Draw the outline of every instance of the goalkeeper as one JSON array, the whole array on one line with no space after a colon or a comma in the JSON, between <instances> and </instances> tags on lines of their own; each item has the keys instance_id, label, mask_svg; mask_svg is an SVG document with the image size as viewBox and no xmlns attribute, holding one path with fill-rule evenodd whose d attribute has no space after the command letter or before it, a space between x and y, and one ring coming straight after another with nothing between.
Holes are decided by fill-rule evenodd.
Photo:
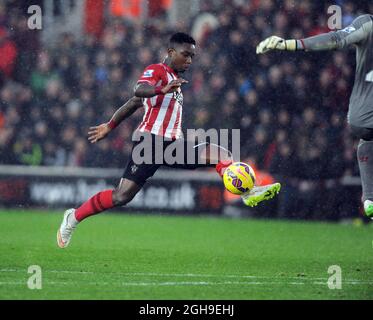
<instances>
[{"instance_id":1,"label":"goalkeeper","mask_svg":"<svg viewBox=\"0 0 373 320\"><path fill-rule=\"evenodd\" d=\"M364 205L365 214L369 217L373 218L373 16L369 14L358 16L349 26L340 31L322 34L300 40L292 39L286 40L276 36L272 36L259 43L256 49L256 54L262 54L272 50L301 51L314 51L342 49L354 44L356 50L356 68L355 81L352 93L350 99L348 115L348 122L353 135L360 140L357 151L358 160L363 192L362 201Z\"/></svg>"}]
</instances>

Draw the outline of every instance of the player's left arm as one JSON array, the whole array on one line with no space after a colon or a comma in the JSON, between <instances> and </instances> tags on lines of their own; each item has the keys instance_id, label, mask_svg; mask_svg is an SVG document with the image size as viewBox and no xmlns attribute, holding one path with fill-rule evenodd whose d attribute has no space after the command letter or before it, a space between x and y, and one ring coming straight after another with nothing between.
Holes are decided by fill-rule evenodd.
<instances>
[{"instance_id":1,"label":"player's left arm","mask_svg":"<svg viewBox=\"0 0 373 320\"><path fill-rule=\"evenodd\" d=\"M152 97L158 95L163 95L177 91L181 86L183 84L189 82L181 78L170 81L166 86L162 87L154 87L147 83L140 83L136 85L135 90L135 96L139 97L146 98Z\"/></svg>"},{"instance_id":2,"label":"player's left arm","mask_svg":"<svg viewBox=\"0 0 373 320\"><path fill-rule=\"evenodd\" d=\"M138 109L143 106L142 99L137 97L133 97L130 99L115 112L110 121L97 126L91 127L89 129L88 136L88 140L92 143L98 142L104 138L123 121L128 118Z\"/></svg>"},{"instance_id":3,"label":"player's left arm","mask_svg":"<svg viewBox=\"0 0 373 320\"><path fill-rule=\"evenodd\" d=\"M149 98L160 95L163 95L177 91L182 84L187 83L187 81L181 78L175 79L167 83L167 76L163 66L158 64L154 64L148 66L144 71L142 75L138 81L134 89L134 93L136 97L143 98ZM162 82L167 84L163 86L161 84Z\"/></svg>"},{"instance_id":4,"label":"player's left arm","mask_svg":"<svg viewBox=\"0 0 373 320\"><path fill-rule=\"evenodd\" d=\"M357 45L367 39L373 31L373 20L371 15L367 14L358 17L347 27L339 31L326 33L299 40L292 39L286 40L276 36L271 36L263 41L258 45L256 50L257 54L264 53L273 50L285 50L290 51L303 50L310 51L331 50L343 48L353 44Z\"/></svg>"}]
</instances>

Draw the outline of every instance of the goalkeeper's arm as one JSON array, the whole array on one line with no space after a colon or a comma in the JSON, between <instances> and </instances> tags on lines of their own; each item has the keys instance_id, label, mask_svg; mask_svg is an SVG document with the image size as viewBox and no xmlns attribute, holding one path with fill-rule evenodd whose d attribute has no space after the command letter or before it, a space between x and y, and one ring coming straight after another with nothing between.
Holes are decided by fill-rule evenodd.
<instances>
[{"instance_id":1,"label":"goalkeeper's arm","mask_svg":"<svg viewBox=\"0 0 373 320\"><path fill-rule=\"evenodd\" d=\"M289 51L304 50L309 51L330 50L344 48L352 44L358 45L361 42L368 38L373 31L373 20L372 16L367 14L358 17L347 27L341 30L334 32L326 33L311 37L299 40L292 39L286 40L276 36L272 36L266 39L259 44L256 49L257 54L265 53L271 50L285 50Z\"/></svg>"}]
</instances>

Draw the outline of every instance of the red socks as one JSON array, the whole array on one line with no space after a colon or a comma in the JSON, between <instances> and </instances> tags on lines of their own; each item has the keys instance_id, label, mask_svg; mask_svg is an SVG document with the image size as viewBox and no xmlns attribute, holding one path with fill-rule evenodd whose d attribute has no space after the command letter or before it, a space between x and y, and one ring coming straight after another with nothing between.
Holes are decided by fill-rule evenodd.
<instances>
[{"instance_id":1,"label":"red socks","mask_svg":"<svg viewBox=\"0 0 373 320\"><path fill-rule=\"evenodd\" d=\"M75 212L75 217L79 222L88 217L114 207L112 196L114 190L106 190L98 193L92 197L87 201L80 206ZM222 177L226 168L231 164L232 164L232 160L223 160L218 163L215 168L218 174Z\"/></svg>"},{"instance_id":2,"label":"red socks","mask_svg":"<svg viewBox=\"0 0 373 320\"><path fill-rule=\"evenodd\" d=\"M217 173L222 177L223 177L224 172L227 167L232 164L232 160L223 160L221 161L217 164L215 168L216 168Z\"/></svg>"},{"instance_id":3,"label":"red socks","mask_svg":"<svg viewBox=\"0 0 373 320\"><path fill-rule=\"evenodd\" d=\"M88 217L89 216L99 213L103 211L114 207L112 197L113 190L106 190L101 192L100 192L95 195L87 201L80 206L75 212L75 217L79 222Z\"/></svg>"}]
</instances>

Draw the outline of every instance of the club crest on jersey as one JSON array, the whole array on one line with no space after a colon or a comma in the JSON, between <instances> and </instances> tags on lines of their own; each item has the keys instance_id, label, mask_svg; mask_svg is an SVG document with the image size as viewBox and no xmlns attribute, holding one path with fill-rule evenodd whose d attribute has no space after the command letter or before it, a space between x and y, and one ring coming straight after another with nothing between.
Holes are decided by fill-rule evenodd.
<instances>
[{"instance_id":1,"label":"club crest on jersey","mask_svg":"<svg viewBox=\"0 0 373 320\"><path fill-rule=\"evenodd\" d=\"M131 166L131 173L134 174L135 174L138 169L138 166L135 164Z\"/></svg>"},{"instance_id":2,"label":"club crest on jersey","mask_svg":"<svg viewBox=\"0 0 373 320\"><path fill-rule=\"evenodd\" d=\"M146 70L143 75L144 78L150 77L154 76L153 75L154 70Z\"/></svg>"},{"instance_id":3,"label":"club crest on jersey","mask_svg":"<svg viewBox=\"0 0 373 320\"><path fill-rule=\"evenodd\" d=\"M183 103L183 96L181 92L180 90L180 92L178 91L174 92L173 93L173 97L181 106Z\"/></svg>"},{"instance_id":4,"label":"club crest on jersey","mask_svg":"<svg viewBox=\"0 0 373 320\"><path fill-rule=\"evenodd\" d=\"M350 27L346 27L346 28L342 30L343 32L350 33L357 30L356 29L356 28L352 26L348 26Z\"/></svg>"}]
</instances>

